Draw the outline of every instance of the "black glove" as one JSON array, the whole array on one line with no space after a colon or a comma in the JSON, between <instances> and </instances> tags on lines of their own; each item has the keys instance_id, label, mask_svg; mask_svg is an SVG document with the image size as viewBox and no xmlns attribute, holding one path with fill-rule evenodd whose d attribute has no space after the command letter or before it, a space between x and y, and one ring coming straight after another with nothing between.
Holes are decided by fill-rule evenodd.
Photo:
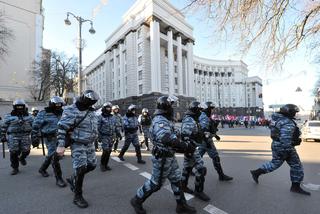
<instances>
[{"instance_id":1,"label":"black glove","mask_svg":"<svg viewBox=\"0 0 320 214\"><path fill-rule=\"evenodd\" d=\"M215 135L216 140L220 141L221 138L217 135Z\"/></svg>"},{"instance_id":2,"label":"black glove","mask_svg":"<svg viewBox=\"0 0 320 214\"><path fill-rule=\"evenodd\" d=\"M40 142L39 138L34 137L32 140L32 144L33 148L38 147L40 143Z\"/></svg>"},{"instance_id":3,"label":"black glove","mask_svg":"<svg viewBox=\"0 0 320 214\"><path fill-rule=\"evenodd\" d=\"M194 145L195 144L189 141L187 144L186 153L189 154L193 154L195 152L196 148L196 146Z\"/></svg>"},{"instance_id":4,"label":"black glove","mask_svg":"<svg viewBox=\"0 0 320 214\"><path fill-rule=\"evenodd\" d=\"M294 141L292 143L293 146L299 146L300 145L302 141L301 138L299 138Z\"/></svg>"},{"instance_id":5,"label":"black glove","mask_svg":"<svg viewBox=\"0 0 320 214\"><path fill-rule=\"evenodd\" d=\"M6 136L2 136L1 141L3 143L7 142Z\"/></svg>"}]
</instances>

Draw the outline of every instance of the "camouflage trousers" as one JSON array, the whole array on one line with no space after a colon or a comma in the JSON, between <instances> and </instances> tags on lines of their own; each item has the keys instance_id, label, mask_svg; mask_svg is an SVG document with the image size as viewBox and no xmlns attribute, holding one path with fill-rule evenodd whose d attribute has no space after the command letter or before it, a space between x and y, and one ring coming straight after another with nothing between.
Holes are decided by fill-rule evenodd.
<instances>
[{"instance_id":1,"label":"camouflage trousers","mask_svg":"<svg viewBox=\"0 0 320 214\"><path fill-rule=\"evenodd\" d=\"M110 152L112 151L113 141L113 137L111 136L104 135L106 136L102 136L100 137L101 141L101 145L102 149L107 151Z\"/></svg>"},{"instance_id":2,"label":"camouflage trousers","mask_svg":"<svg viewBox=\"0 0 320 214\"><path fill-rule=\"evenodd\" d=\"M303 180L304 174L303 167L298 154L295 148L294 147L290 148L284 148L273 146L272 147L272 160L262 165L261 168L268 173L273 171L280 167L284 162L285 160L290 167L290 175L291 181L297 183L301 183Z\"/></svg>"},{"instance_id":3,"label":"camouflage trousers","mask_svg":"<svg viewBox=\"0 0 320 214\"><path fill-rule=\"evenodd\" d=\"M87 144L88 145L81 144L74 142L71 146L71 155L72 159L73 169L77 169L81 167L86 167L89 165L93 167L95 167L97 163L97 160L95 152L95 147L93 143Z\"/></svg>"},{"instance_id":4,"label":"camouflage trousers","mask_svg":"<svg viewBox=\"0 0 320 214\"><path fill-rule=\"evenodd\" d=\"M207 143L205 140L199 147L199 152L202 158L203 156L206 152L207 152L209 156L212 160L215 160L218 155L219 157L219 155L215 146L212 140L208 140Z\"/></svg>"},{"instance_id":5,"label":"camouflage trousers","mask_svg":"<svg viewBox=\"0 0 320 214\"><path fill-rule=\"evenodd\" d=\"M188 185L189 176L190 176L193 167L196 169L195 174L195 190L199 192L202 192L204 188L204 184L206 172L207 172L206 167L204 167L204 162L200 154L200 151L198 146L193 154L185 154L184 156L183 169L181 179L183 185L186 186Z\"/></svg>"},{"instance_id":6,"label":"camouflage trousers","mask_svg":"<svg viewBox=\"0 0 320 214\"><path fill-rule=\"evenodd\" d=\"M43 138L43 140L47 148L47 156L49 157L53 156L56 151L57 145L57 140L56 136L51 136L53 137L47 137Z\"/></svg>"},{"instance_id":7,"label":"camouflage trousers","mask_svg":"<svg viewBox=\"0 0 320 214\"><path fill-rule=\"evenodd\" d=\"M21 136L17 135L9 135L8 138L8 147L10 152L29 152L30 150L31 141L30 139L30 135L25 135Z\"/></svg>"},{"instance_id":8,"label":"camouflage trousers","mask_svg":"<svg viewBox=\"0 0 320 214\"><path fill-rule=\"evenodd\" d=\"M154 192L158 191L161 187L167 178L170 181L172 190L176 199L180 199L181 195L180 194L180 187L181 173L179 167L179 166L175 157L165 158L158 158L158 159L153 156L152 159L153 166L151 179L147 180L144 184L144 185L139 188L136 193L137 197L144 200L148 197Z\"/></svg>"},{"instance_id":9,"label":"camouflage trousers","mask_svg":"<svg viewBox=\"0 0 320 214\"><path fill-rule=\"evenodd\" d=\"M144 138L150 138L150 134L149 130L150 126L142 126L142 130L143 132Z\"/></svg>"}]
</instances>

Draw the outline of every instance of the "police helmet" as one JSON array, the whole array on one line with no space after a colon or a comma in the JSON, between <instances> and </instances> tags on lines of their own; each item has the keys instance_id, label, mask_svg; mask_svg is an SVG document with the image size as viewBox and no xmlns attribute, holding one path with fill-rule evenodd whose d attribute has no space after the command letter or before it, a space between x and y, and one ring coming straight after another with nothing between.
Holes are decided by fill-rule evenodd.
<instances>
[{"instance_id":1,"label":"police helmet","mask_svg":"<svg viewBox=\"0 0 320 214\"><path fill-rule=\"evenodd\" d=\"M294 118L297 112L298 114L299 110L298 106L297 106L294 104L287 104L283 106L280 109L279 113L280 113L290 118Z\"/></svg>"},{"instance_id":2,"label":"police helmet","mask_svg":"<svg viewBox=\"0 0 320 214\"><path fill-rule=\"evenodd\" d=\"M38 108L36 107L32 107L31 111L34 112L39 112Z\"/></svg>"},{"instance_id":3,"label":"police helmet","mask_svg":"<svg viewBox=\"0 0 320 214\"><path fill-rule=\"evenodd\" d=\"M58 96L54 96L50 99L49 103L49 107L56 108L63 108L61 107L65 105L65 104L64 100L60 97Z\"/></svg>"},{"instance_id":4,"label":"police helmet","mask_svg":"<svg viewBox=\"0 0 320 214\"><path fill-rule=\"evenodd\" d=\"M200 102L196 101L194 101L190 103L188 107L188 112L193 114L197 116L199 116L201 113L201 109Z\"/></svg>"},{"instance_id":5,"label":"police helmet","mask_svg":"<svg viewBox=\"0 0 320 214\"><path fill-rule=\"evenodd\" d=\"M90 90L86 90L80 95L79 102L85 106L88 106L89 107L95 104L99 99L99 95L94 91L89 89Z\"/></svg>"},{"instance_id":6,"label":"police helmet","mask_svg":"<svg viewBox=\"0 0 320 214\"><path fill-rule=\"evenodd\" d=\"M117 108L119 110L120 109L118 105L114 105L113 107L112 105L112 111L116 110Z\"/></svg>"},{"instance_id":7,"label":"police helmet","mask_svg":"<svg viewBox=\"0 0 320 214\"><path fill-rule=\"evenodd\" d=\"M136 110L136 105L132 104L128 107L128 112L132 112Z\"/></svg>"},{"instance_id":8,"label":"police helmet","mask_svg":"<svg viewBox=\"0 0 320 214\"><path fill-rule=\"evenodd\" d=\"M148 109L147 108L143 108L142 111L142 113L148 113Z\"/></svg>"},{"instance_id":9,"label":"police helmet","mask_svg":"<svg viewBox=\"0 0 320 214\"><path fill-rule=\"evenodd\" d=\"M107 102L105 103L104 103L102 108L102 112L109 113L111 113L112 109L112 103L111 102Z\"/></svg>"},{"instance_id":10,"label":"police helmet","mask_svg":"<svg viewBox=\"0 0 320 214\"><path fill-rule=\"evenodd\" d=\"M27 105L25 101L22 99L18 99L13 102L13 106L14 110L21 110L19 111L23 110L22 111L26 110L26 105Z\"/></svg>"}]
</instances>

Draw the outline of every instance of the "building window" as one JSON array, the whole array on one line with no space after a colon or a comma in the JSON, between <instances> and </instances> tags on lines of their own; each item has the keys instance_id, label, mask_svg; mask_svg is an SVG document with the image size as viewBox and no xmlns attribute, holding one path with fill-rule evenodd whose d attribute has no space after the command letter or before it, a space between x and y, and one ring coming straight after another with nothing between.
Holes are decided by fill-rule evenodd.
<instances>
[{"instance_id":1,"label":"building window","mask_svg":"<svg viewBox=\"0 0 320 214\"><path fill-rule=\"evenodd\" d=\"M143 92L143 85L141 83L139 86L139 94L142 94Z\"/></svg>"},{"instance_id":2,"label":"building window","mask_svg":"<svg viewBox=\"0 0 320 214\"><path fill-rule=\"evenodd\" d=\"M178 89L175 89L175 93L177 94L178 93Z\"/></svg>"},{"instance_id":3,"label":"building window","mask_svg":"<svg viewBox=\"0 0 320 214\"><path fill-rule=\"evenodd\" d=\"M138 39L141 38L141 29L142 28L138 29L137 34Z\"/></svg>"},{"instance_id":4,"label":"building window","mask_svg":"<svg viewBox=\"0 0 320 214\"><path fill-rule=\"evenodd\" d=\"M138 75L138 80L142 80L142 70L139 70Z\"/></svg>"},{"instance_id":5,"label":"building window","mask_svg":"<svg viewBox=\"0 0 320 214\"><path fill-rule=\"evenodd\" d=\"M138 66L141 66L142 64L142 57L141 55L138 59Z\"/></svg>"},{"instance_id":6,"label":"building window","mask_svg":"<svg viewBox=\"0 0 320 214\"><path fill-rule=\"evenodd\" d=\"M178 85L178 79L179 78L175 77L175 85Z\"/></svg>"},{"instance_id":7,"label":"building window","mask_svg":"<svg viewBox=\"0 0 320 214\"><path fill-rule=\"evenodd\" d=\"M138 52L139 54L142 50L142 42L138 44Z\"/></svg>"},{"instance_id":8,"label":"building window","mask_svg":"<svg viewBox=\"0 0 320 214\"><path fill-rule=\"evenodd\" d=\"M174 66L174 72L177 73L177 66Z\"/></svg>"},{"instance_id":9,"label":"building window","mask_svg":"<svg viewBox=\"0 0 320 214\"><path fill-rule=\"evenodd\" d=\"M123 51L123 58L126 63L127 58L127 54L126 51Z\"/></svg>"}]
</instances>

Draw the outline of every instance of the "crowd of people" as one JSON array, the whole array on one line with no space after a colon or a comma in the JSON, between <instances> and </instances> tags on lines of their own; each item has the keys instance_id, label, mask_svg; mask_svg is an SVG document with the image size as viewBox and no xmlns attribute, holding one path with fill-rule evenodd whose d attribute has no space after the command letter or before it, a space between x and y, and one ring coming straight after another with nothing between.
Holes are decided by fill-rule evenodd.
<instances>
[{"instance_id":1,"label":"crowd of people","mask_svg":"<svg viewBox=\"0 0 320 214\"><path fill-rule=\"evenodd\" d=\"M225 174L221 165L221 161L213 140L219 141L221 137L217 135L219 122L224 120L213 115L214 106L212 102L200 103L196 101L191 102L187 108L180 129L175 125L173 104L178 100L176 96L162 96L156 100L157 107L153 115L150 115L148 109L144 108L139 116L135 105L130 105L123 116L120 115L118 106L108 102L103 105L99 114L94 107L99 98L98 94L92 90L86 90L76 100L73 104L66 106L63 99L56 96L52 97L44 110L33 109L33 114L28 114L25 101L21 99L14 101L12 112L6 115L2 123L1 136L1 143L8 143L12 170L10 175L18 175L21 166L27 165L26 159L30 153L31 145L35 148L43 141L47 148L47 154L38 171L44 178L49 176L47 170L51 163L53 169L57 187L69 187L74 194L73 203L82 209L88 207L88 202L84 199L82 190L85 175L95 169L98 164L96 153L97 145L100 145L102 154L100 158L99 165L102 172L110 171L109 160L112 151L117 151L118 145L124 135L124 144L118 156L121 161L125 161L124 156L130 145L134 146L138 164L144 164L147 162L142 159L141 148L144 144L147 150L152 153L152 176L139 188L130 202L137 214L147 213L142 204L150 195L159 190L166 179L170 181L172 190L177 203L176 213L196 213L196 209L188 205L183 192L192 194L197 198L203 201L209 201L211 197L204 192L205 179L207 172L203 157L206 152L211 159L220 181L232 181L232 177ZM272 143L273 160L250 172L256 184L260 175L270 172L281 166L285 160L291 168L291 192L311 195L300 187L303 177L303 168L295 148L301 142L299 129L294 121L295 114L300 110L294 105L288 104L281 108L279 113L275 113L270 124ZM73 170L73 174L65 180L63 179L60 161L67 147L70 147ZM184 154L183 166L179 166L175 155L178 152ZM188 181L194 168L195 178L194 188L190 188ZM139 143L138 130L143 136L143 141Z\"/></svg>"}]
</instances>

